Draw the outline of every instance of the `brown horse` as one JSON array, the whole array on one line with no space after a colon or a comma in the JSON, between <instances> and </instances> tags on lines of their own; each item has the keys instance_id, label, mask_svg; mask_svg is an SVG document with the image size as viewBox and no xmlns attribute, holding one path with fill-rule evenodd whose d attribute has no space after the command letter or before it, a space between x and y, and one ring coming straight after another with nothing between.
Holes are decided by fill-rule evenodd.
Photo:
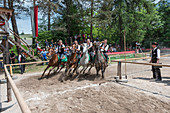
<instances>
[{"instance_id":1,"label":"brown horse","mask_svg":"<svg viewBox=\"0 0 170 113\"><path fill-rule=\"evenodd\" d=\"M48 56L51 56L51 59L49 60L48 66L46 68L44 71L41 77L41 79L44 77L44 75L47 69L49 68L52 67L49 71L48 76L49 76L50 73L53 69L58 66L58 67L56 71L58 71L59 70L60 73L61 69L63 69L66 63L66 62L62 62L60 63L59 59L58 59L58 56L54 50L54 49L51 48L48 50ZM60 68L60 65L62 65L62 67ZM60 71L59 68L60 68Z\"/></svg>"},{"instance_id":2,"label":"brown horse","mask_svg":"<svg viewBox=\"0 0 170 113\"><path fill-rule=\"evenodd\" d=\"M94 43L95 53L96 53L95 64L95 65L97 76L99 72L101 69L102 74L102 78L104 78L104 73L107 66L107 64L105 60L103 55L102 54L100 50L100 44L101 43L98 42Z\"/></svg>"},{"instance_id":3,"label":"brown horse","mask_svg":"<svg viewBox=\"0 0 170 113\"><path fill-rule=\"evenodd\" d=\"M74 45L72 46L72 53L71 56L69 57L67 64L66 64L65 74L63 78L64 79L64 77L68 77L69 74L70 74L71 71L72 71L72 69L74 69L73 72L74 72L78 64L78 58L77 58L77 53L76 52L77 52L76 45ZM66 78L65 79L66 79Z\"/></svg>"}]
</instances>

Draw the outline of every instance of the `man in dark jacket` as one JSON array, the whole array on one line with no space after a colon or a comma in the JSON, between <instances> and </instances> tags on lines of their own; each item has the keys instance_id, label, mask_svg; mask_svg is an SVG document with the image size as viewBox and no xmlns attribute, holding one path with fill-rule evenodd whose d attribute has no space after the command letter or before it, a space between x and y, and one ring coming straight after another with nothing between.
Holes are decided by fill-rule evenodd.
<instances>
[{"instance_id":1,"label":"man in dark jacket","mask_svg":"<svg viewBox=\"0 0 170 113\"><path fill-rule=\"evenodd\" d=\"M152 45L153 48L151 58L150 63L159 63L160 55L160 49L158 49L157 44L158 46L157 42L153 42ZM156 79L156 81L161 81L162 80L161 73L159 67L155 66L152 66L153 78L154 79Z\"/></svg>"}]
</instances>

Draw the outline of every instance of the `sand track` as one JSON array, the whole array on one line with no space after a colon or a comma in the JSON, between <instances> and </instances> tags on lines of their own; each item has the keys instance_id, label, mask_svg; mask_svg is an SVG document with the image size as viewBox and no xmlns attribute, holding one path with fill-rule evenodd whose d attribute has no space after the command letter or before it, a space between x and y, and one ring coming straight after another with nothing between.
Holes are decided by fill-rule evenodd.
<instances>
[{"instance_id":1,"label":"sand track","mask_svg":"<svg viewBox=\"0 0 170 113\"><path fill-rule=\"evenodd\" d=\"M112 64L107 70L106 73L105 80L101 80L95 76L95 69L93 69L92 74L87 77L86 79L82 78L75 80L71 81L69 80L63 83L58 80L63 72L59 73L60 74L55 74L48 79L38 80L39 76L28 76L24 78L20 79L16 81L18 87L26 102L33 113L133 113L131 112L140 113L170 113L170 75L169 68L162 68L162 76L164 77L162 82L158 83L149 79L152 77L151 68L150 66L135 65L131 64L127 64L127 71L129 83L117 83L113 81L113 77L116 76L116 64ZM160 61L167 64L170 63L170 58L164 58ZM124 70L124 66L122 69Z\"/></svg>"}]
</instances>

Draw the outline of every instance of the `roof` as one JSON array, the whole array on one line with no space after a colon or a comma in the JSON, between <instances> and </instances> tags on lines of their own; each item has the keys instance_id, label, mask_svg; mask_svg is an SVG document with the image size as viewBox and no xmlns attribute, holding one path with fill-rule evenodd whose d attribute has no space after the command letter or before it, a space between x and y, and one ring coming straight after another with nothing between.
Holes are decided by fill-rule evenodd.
<instances>
[{"instance_id":1,"label":"roof","mask_svg":"<svg viewBox=\"0 0 170 113\"><path fill-rule=\"evenodd\" d=\"M5 13L7 15L8 21L12 15L12 14L14 10L12 9L4 8L0 7L0 13Z\"/></svg>"}]
</instances>

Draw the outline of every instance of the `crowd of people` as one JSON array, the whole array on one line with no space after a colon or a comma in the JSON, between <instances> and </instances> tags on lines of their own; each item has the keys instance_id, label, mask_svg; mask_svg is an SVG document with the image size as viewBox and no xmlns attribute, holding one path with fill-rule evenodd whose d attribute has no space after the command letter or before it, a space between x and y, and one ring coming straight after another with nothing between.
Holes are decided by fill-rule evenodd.
<instances>
[{"instance_id":1,"label":"crowd of people","mask_svg":"<svg viewBox=\"0 0 170 113\"><path fill-rule=\"evenodd\" d=\"M53 48L55 50L56 54L58 54L60 58L61 61L64 57L65 54L68 58L71 54L71 50L72 52L71 47L73 45L75 45L77 50L78 59L79 61L81 57L80 56L81 52L80 51L81 47L80 40L78 41L79 40L74 40L73 44L71 46L67 46L66 40L64 44L62 40L59 40L59 42L54 42L52 39L49 43L47 40L44 43L45 47L43 48L44 49L40 48L38 40L36 43L37 52L40 53L41 57L42 57L42 61L47 61L47 56L48 50L49 48ZM116 51L116 49L111 46L109 48L109 45L107 43L107 39L103 40L100 46L102 52L105 57L105 58L107 62L108 57L106 53L108 52L112 52L113 50ZM95 56L93 46L93 40L92 42L89 38L85 40L84 39L84 43L87 43L88 48L88 52L90 56L90 60L93 61L94 61L94 54ZM97 37L96 40L97 41L99 41Z\"/></svg>"}]
</instances>

